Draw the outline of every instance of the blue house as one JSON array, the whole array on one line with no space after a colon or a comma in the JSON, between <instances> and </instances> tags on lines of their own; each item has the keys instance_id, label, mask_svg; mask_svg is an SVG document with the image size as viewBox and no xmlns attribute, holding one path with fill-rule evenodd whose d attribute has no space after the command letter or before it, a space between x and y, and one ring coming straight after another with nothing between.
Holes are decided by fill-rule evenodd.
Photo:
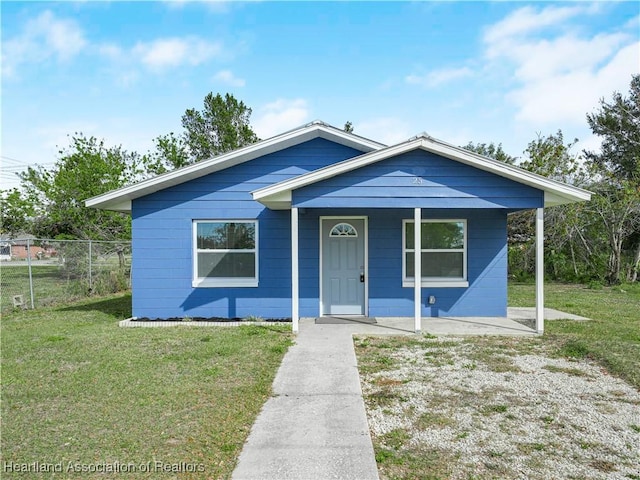
<instances>
[{"instance_id":1,"label":"blue house","mask_svg":"<svg viewBox=\"0 0 640 480\"><path fill-rule=\"evenodd\" d=\"M537 328L542 332L542 252L544 207L588 200L591 193L479 155L422 134L390 147L317 121L273 138L89 199L86 206L132 213L132 266L133 316L154 318L191 317L243 317L255 314L267 318L291 317L296 331L299 318L337 315L414 317L417 332L423 317L507 316L507 215L526 209L537 210Z\"/></svg>"}]
</instances>

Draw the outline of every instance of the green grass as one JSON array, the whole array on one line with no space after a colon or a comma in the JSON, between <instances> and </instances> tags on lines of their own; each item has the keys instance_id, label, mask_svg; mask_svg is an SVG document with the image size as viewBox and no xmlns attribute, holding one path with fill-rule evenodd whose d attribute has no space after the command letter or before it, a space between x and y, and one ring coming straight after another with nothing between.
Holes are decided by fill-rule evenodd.
<instances>
[{"instance_id":1,"label":"green grass","mask_svg":"<svg viewBox=\"0 0 640 480\"><path fill-rule=\"evenodd\" d=\"M291 342L289 327L244 326L237 328L119 328L116 321L130 316L130 295L119 295L68 306L13 313L2 317L2 461L24 464L35 462L86 465L129 463L136 465L158 462L167 465L185 463L195 465L200 472L180 474L180 478L228 478L259 410L271 393L271 384L283 356ZM58 474L30 472L28 478L67 478L73 474L64 471ZM126 478L157 478L158 471L144 473L138 470ZM82 477L103 478L105 474L93 473Z\"/></svg>"},{"instance_id":2,"label":"green grass","mask_svg":"<svg viewBox=\"0 0 640 480\"><path fill-rule=\"evenodd\" d=\"M547 284L545 288L545 306L590 318L592 321L582 322L565 320L545 322L544 342L556 344L558 355L569 357L580 358L589 357L599 362L610 372L624 379L636 387L640 388L640 312L640 284L626 285L596 289L591 289L581 285ZM535 301L535 286L530 284L509 284L509 306L533 306Z\"/></svg>"},{"instance_id":3,"label":"green grass","mask_svg":"<svg viewBox=\"0 0 640 480\"><path fill-rule=\"evenodd\" d=\"M111 265L94 265L92 280L92 291L89 290L89 284L87 276L80 278L69 278L64 269L57 265L32 265L34 304L35 308L64 304L88 297L93 293L108 294L128 290L128 273L118 269L117 264ZM14 309L12 299L13 295L22 295L26 304L31 308L28 264L25 262L19 265L0 265L0 276L1 288L0 309L2 313L11 313Z\"/></svg>"}]
</instances>

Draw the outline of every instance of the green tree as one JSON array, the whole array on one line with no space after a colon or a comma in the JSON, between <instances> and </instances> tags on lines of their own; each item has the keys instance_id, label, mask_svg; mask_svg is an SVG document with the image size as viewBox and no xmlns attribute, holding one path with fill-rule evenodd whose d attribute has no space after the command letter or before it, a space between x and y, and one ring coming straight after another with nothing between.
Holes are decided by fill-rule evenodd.
<instances>
[{"instance_id":1,"label":"green tree","mask_svg":"<svg viewBox=\"0 0 640 480\"><path fill-rule=\"evenodd\" d=\"M344 131L348 133L353 133L354 130L353 125L351 121L347 121L344 126Z\"/></svg>"},{"instance_id":2,"label":"green tree","mask_svg":"<svg viewBox=\"0 0 640 480\"><path fill-rule=\"evenodd\" d=\"M591 188L595 193L588 209L594 214L601 224L609 249L606 278L609 284L617 284L625 280L630 282L637 281L640 258L640 246L636 243L635 256L632 256L632 244L640 240L637 238L640 231L640 192L637 187L629 181L611 182L605 180L592 184ZM629 256L629 260L625 261L625 256Z\"/></svg>"},{"instance_id":3,"label":"green tree","mask_svg":"<svg viewBox=\"0 0 640 480\"><path fill-rule=\"evenodd\" d=\"M587 120L594 134L603 138L600 152L587 151L585 156L599 172L606 172L618 179L627 180L636 185L640 185L640 75L634 75L631 79L629 97L623 97L619 92L614 92L612 101L607 103L604 99L600 99L600 108L595 112L587 115Z\"/></svg>"},{"instance_id":4,"label":"green tree","mask_svg":"<svg viewBox=\"0 0 640 480\"><path fill-rule=\"evenodd\" d=\"M490 158L509 164L514 164L517 158L508 154L504 151L501 143L496 145L492 142L488 144L484 143L476 143L470 142L462 148L464 148L471 151Z\"/></svg>"},{"instance_id":5,"label":"green tree","mask_svg":"<svg viewBox=\"0 0 640 480\"><path fill-rule=\"evenodd\" d=\"M97 239L109 240L130 238L130 217L120 213L87 208L83 203L86 199L129 184L139 178L139 156L135 153L130 153L119 147L106 147L103 141L92 137L88 138L79 133L70 137L70 145L59 152L60 156L53 168L31 167L20 175L24 192L38 205L32 233L42 237L57 238Z\"/></svg>"},{"instance_id":6,"label":"green tree","mask_svg":"<svg viewBox=\"0 0 640 480\"><path fill-rule=\"evenodd\" d=\"M538 134L536 139L529 143L525 151L525 160L521 162L520 167L548 178L578 186L584 183L585 179L585 173L582 167L582 159L580 155L571 153L571 150L579 140L577 139L565 144L564 137L562 131L558 130L555 134L544 136Z\"/></svg>"},{"instance_id":7,"label":"green tree","mask_svg":"<svg viewBox=\"0 0 640 480\"><path fill-rule=\"evenodd\" d=\"M582 203L550 207L545 210L545 253L547 273L556 279L571 280L582 280L599 275L598 271L601 267L598 256L592 254L599 249L596 243L598 237L587 238L584 233L594 220ZM565 143L563 132L559 130L554 134L543 136L538 134L536 139L529 143L524 153L526 159L519 165L524 169L551 179L584 188L589 180L588 172L583 168L584 159L580 153L571 153L578 140ZM534 229L533 216L529 216L528 228L531 233Z\"/></svg>"},{"instance_id":8,"label":"green tree","mask_svg":"<svg viewBox=\"0 0 640 480\"><path fill-rule=\"evenodd\" d=\"M19 190L15 188L10 190L0 192L0 208L1 214L0 233L15 236L20 234L29 232L31 223L35 215L36 210L33 199L28 198Z\"/></svg>"},{"instance_id":9,"label":"green tree","mask_svg":"<svg viewBox=\"0 0 640 480\"><path fill-rule=\"evenodd\" d=\"M258 141L259 139L252 129L249 122L252 110L243 103L228 93L223 97L219 94L208 93L204 99L204 107L202 111L188 108L182 118L182 125L184 129L183 139L192 161L196 162L249 145Z\"/></svg>"},{"instance_id":10,"label":"green tree","mask_svg":"<svg viewBox=\"0 0 640 480\"><path fill-rule=\"evenodd\" d=\"M182 136L177 136L172 132L168 134L159 136L154 140L155 150L146 155L142 158L146 174L157 175L189 165L191 161L188 148Z\"/></svg>"},{"instance_id":11,"label":"green tree","mask_svg":"<svg viewBox=\"0 0 640 480\"><path fill-rule=\"evenodd\" d=\"M625 97L618 92L614 92L610 103L601 98L599 110L587 115L587 120L594 134L603 138L600 151L586 151L585 154L593 175L597 180L591 187L596 194L592 204L593 212L600 220L607 238L610 250L607 277L609 283L617 283L621 281L637 281L640 268L640 75L635 75L631 78L629 96Z\"/></svg>"}]
</instances>

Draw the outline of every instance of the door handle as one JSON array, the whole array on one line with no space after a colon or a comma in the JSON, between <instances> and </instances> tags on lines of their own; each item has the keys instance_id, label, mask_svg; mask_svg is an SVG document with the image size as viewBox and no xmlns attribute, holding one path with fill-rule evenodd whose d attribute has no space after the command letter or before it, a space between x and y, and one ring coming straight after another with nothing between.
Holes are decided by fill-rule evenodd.
<instances>
[{"instance_id":1,"label":"door handle","mask_svg":"<svg viewBox=\"0 0 640 480\"><path fill-rule=\"evenodd\" d=\"M360 276L360 282L363 283L365 282L365 277L364 273L361 273Z\"/></svg>"}]
</instances>

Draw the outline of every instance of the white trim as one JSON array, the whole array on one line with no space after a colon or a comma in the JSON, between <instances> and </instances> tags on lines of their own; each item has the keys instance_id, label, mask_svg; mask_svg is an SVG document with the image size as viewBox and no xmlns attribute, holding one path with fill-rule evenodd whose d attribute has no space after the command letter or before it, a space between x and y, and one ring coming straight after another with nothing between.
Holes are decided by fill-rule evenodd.
<instances>
[{"instance_id":1,"label":"white trim","mask_svg":"<svg viewBox=\"0 0 640 480\"><path fill-rule=\"evenodd\" d=\"M287 192L390 158L415 150L421 149L450 159L509 179L545 191L545 206L590 200L591 192L547 178L511 165L492 159L429 137L422 136L405 142L358 156L272 185L258 189L252 192L253 198L270 208L276 208L271 202L278 198L277 208L287 208L284 200ZM290 203L290 192L288 196Z\"/></svg>"},{"instance_id":2,"label":"white trim","mask_svg":"<svg viewBox=\"0 0 640 480\"><path fill-rule=\"evenodd\" d=\"M544 331L544 209L539 207L536 211L536 223L535 221L536 239L535 271L536 287L536 316L535 323L537 333L542 334Z\"/></svg>"},{"instance_id":3,"label":"white trim","mask_svg":"<svg viewBox=\"0 0 640 480\"><path fill-rule=\"evenodd\" d=\"M192 288L218 288L241 287L258 287L260 282L256 279L227 277L221 277L217 278L210 278L192 279Z\"/></svg>"},{"instance_id":4,"label":"white trim","mask_svg":"<svg viewBox=\"0 0 640 480\"><path fill-rule=\"evenodd\" d=\"M192 288L215 288L238 287L258 287L259 283L259 221L256 219L192 219ZM197 244L197 225L200 223L254 223L254 249L198 249ZM198 277L198 253L227 253L231 252L246 253L253 253L255 258L254 277Z\"/></svg>"},{"instance_id":5,"label":"white trim","mask_svg":"<svg viewBox=\"0 0 640 480\"><path fill-rule=\"evenodd\" d=\"M326 315L324 314L323 295L323 284L322 279L323 271L323 267L322 263L323 259L323 235L322 224L323 220L363 220L364 238L364 272L365 276L364 289L364 316L367 316L369 311L369 300L368 289L369 285L368 264L369 255L368 250L368 216L340 216L320 216L319 219L319 301L319 316Z\"/></svg>"},{"instance_id":6,"label":"white trim","mask_svg":"<svg viewBox=\"0 0 640 480\"><path fill-rule=\"evenodd\" d=\"M135 184L111 191L106 193L86 200L84 204L88 207L127 212L131 211L131 200L159 191L251 160L256 158L294 146L316 138L323 138L350 147L367 152L384 148L384 144L349 133L320 121L315 121L298 128L273 137L224 154L169 172L144 180Z\"/></svg>"},{"instance_id":7,"label":"white trim","mask_svg":"<svg viewBox=\"0 0 640 480\"><path fill-rule=\"evenodd\" d=\"M422 277L421 284L422 287L452 288L469 287L467 266L468 260L468 224L467 219L432 218L426 219L422 218L420 223L463 223L463 239L464 245L462 249L426 249L427 252L450 252L463 254L463 278L438 277ZM414 235L418 236L416 232L422 230L415 228L415 215L413 219L402 219L402 287L415 287L415 275L412 279L407 277L406 270L406 255L407 251L406 246L406 225L410 223L414 223ZM417 249L415 247L417 243L414 238L414 249L409 249L409 251L413 250L415 259ZM425 249L421 249L422 254Z\"/></svg>"},{"instance_id":8,"label":"white trim","mask_svg":"<svg viewBox=\"0 0 640 480\"><path fill-rule=\"evenodd\" d=\"M299 332L299 221L298 208L294 206L291 210L291 245L292 259L291 263L292 285L292 295L291 299L292 305L292 332Z\"/></svg>"},{"instance_id":9,"label":"white trim","mask_svg":"<svg viewBox=\"0 0 640 480\"><path fill-rule=\"evenodd\" d=\"M414 209L414 270L415 274L414 278L422 278L422 274L421 253L422 249L421 228L422 218L421 213L422 211L419 207ZM422 287L421 282L414 282L414 329L415 333L420 333L421 329L421 311L422 307L421 296ZM403 262L406 257L404 253L406 242L403 246Z\"/></svg>"},{"instance_id":10,"label":"white trim","mask_svg":"<svg viewBox=\"0 0 640 480\"><path fill-rule=\"evenodd\" d=\"M424 288L465 288L469 287L469 282L465 280L448 281L444 280L423 280L420 285ZM414 281L408 280L410 281L402 281L402 288L412 288L416 285Z\"/></svg>"}]
</instances>

